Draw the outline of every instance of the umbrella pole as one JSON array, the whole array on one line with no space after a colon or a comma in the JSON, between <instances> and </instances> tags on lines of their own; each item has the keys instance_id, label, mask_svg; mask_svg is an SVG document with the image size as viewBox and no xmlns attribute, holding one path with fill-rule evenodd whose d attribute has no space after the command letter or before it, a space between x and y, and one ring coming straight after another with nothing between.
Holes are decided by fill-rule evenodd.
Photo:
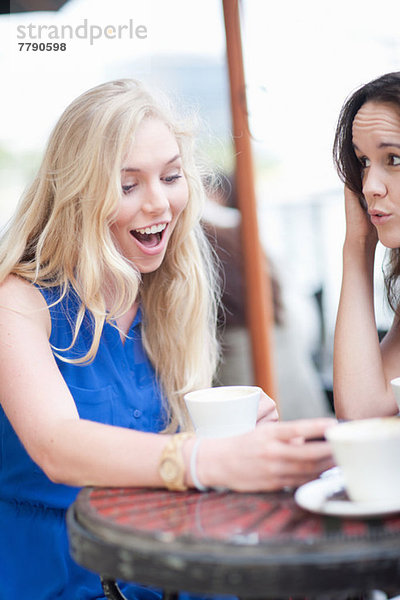
<instances>
[{"instance_id":1,"label":"umbrella pole","mask_svg":"<svg viewBox=\"0 0 400 600\"><path fill-rule=\"evenodd\" d=\"M236 182L239 207L242 215L241 224L245 277L247 320L251 343L255 384L260 386L266 393L275 398L275 390L271 344L273 321L272 292L265 273L265 259L259 238L257 212L251 142L248 123L245 83L239 13L239 0L223 0L223 5L230 86L233 133L236 153Z\"/></svg>"}]
</instances>

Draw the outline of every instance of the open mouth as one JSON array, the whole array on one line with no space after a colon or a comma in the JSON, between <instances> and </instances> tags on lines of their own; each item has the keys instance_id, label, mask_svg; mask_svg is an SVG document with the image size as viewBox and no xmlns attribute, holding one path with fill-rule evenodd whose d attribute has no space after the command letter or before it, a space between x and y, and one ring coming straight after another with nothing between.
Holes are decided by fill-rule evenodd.
<instances>
[{"instance_id":1,"label":"open mouth","mask_svg":"<svg viewBox=\"0 0 400 600\"><path fill-rule=\"evenodd\" d=\"M167 226L165 223L163 224L154 225L141 229L130 230L131 234L139 243L148 248L152 248L157 246L161 242L163 234Z\"/></svg>"}]
</instances>

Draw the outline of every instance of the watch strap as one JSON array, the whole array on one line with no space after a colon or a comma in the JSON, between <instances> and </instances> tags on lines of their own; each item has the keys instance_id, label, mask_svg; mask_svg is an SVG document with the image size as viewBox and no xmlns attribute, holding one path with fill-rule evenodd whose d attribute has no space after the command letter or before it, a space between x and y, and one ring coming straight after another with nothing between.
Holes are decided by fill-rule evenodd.
<instances>
[{"instance_id":1,"label":"watch strap","mask_svg":"<svg viewBox=\"0 0 400 600\"><path fill-rule=\"evenodd\" d=\"M182 444L188 439L194 437L194 434L189 432L183 432L171 436L162 451L159 464L159 473L166 487L172 491L186 491L188 488L185 482L185 466L182 451Z\"/></svg>"}]
</instances>

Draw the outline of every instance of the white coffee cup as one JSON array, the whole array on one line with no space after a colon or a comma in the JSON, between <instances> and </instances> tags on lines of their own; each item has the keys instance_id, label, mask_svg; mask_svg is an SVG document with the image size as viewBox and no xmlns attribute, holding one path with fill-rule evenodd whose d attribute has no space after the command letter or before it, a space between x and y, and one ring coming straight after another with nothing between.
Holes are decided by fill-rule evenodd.
<instances>
[{"instance_id":1,"label":"white coffee cup","mask_svg":"<svg viewBox=\"0 0 400 600\"><path fill-rule=\"evenodd\" d=\"M400 501L400 417L383 417L370 419L356 420L338 424L328 429L325 434L331 445L335 459L342 472L346 489L351 500L364 503L381 503L385 505L399 505Z\"/></svg>"},{"instance_id":2,"label":"white coffee cup","mask_svg":"<svg viewBox=\"0 0 400 600\"><path fill-rule=\"evenodd\" d=\"M392 379L390 383L395 396L396 402L398 407L398 411L400 414L400 376L396 378Z\"/></svg>"},{"instance_id":3,"label":"white coffee cup","mask_svg":"<svg viewBox=\"0 0 400 600\"><path fill-rule=\"evenodd\" d=\"M184 397L185 402L198 437L226 437L243 434L254 429L257 421L258 406L261 393L261 388L254 386L223 386L203 389L188 393Z\"/></svg>"}]
</instances>

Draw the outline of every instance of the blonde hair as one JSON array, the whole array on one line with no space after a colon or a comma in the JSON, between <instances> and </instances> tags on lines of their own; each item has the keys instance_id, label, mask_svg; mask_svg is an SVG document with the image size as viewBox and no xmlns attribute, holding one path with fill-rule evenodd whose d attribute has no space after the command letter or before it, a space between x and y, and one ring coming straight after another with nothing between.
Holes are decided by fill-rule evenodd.
<instances>
[{"instance_id":1,"label":"blonde hair","mask_svg":"<svg viewBox=\"0 0 400 600\"><path fill-rule=\"evenodd\" d=\"M143 341L165 396L169 413L168 431L190 428L189 420L183 401L183 393L211 385L218 358L218 345L216 339L216 280L212 255L200 225L200 218L205 197L201 175L195 163L192 132L177 120L165 99L157 99L138 81L123 79L99 85L78 97L63 113L52 133L38 174L24 196L0 243L0 283L11 273L44 287L60 286L63 297L72 286L82 301L75 327L74 344L86 309L92 313L95 324L92 344L86 356L78 362L91 361L96 354L105 320L113 325L117 317L125 313L140 296L143 312ZM163 263L155 272L143 275L119 252L109 231L121 194L120 169L126 153L132 142L136 128L147 117L161 118L174 135L180 149L183 171L188 183L189 198L171 237ZM107 285L115 291L113 304L106 307Z\"/></svg>"}]
</instances>

